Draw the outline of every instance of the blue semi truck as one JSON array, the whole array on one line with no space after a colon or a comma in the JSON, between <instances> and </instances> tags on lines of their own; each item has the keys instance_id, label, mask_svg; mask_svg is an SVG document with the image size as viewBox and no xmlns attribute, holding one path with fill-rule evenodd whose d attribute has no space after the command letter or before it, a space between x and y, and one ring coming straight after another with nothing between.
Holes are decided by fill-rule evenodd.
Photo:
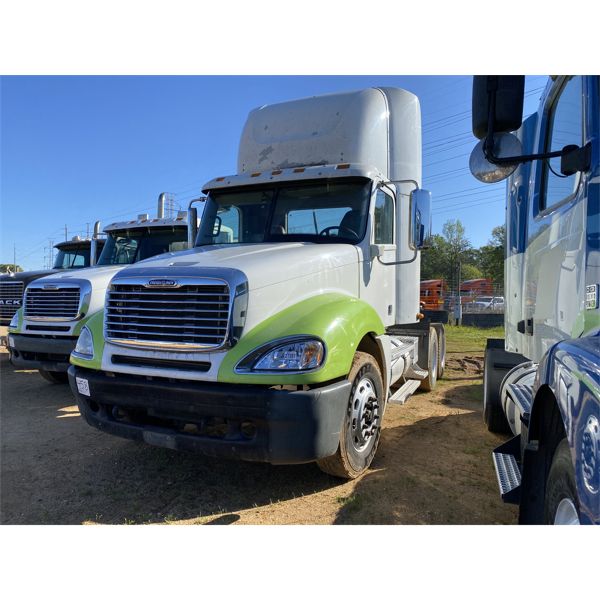
<instances>
[{"instance_id":1,"label":"blue semi truck","mask_svg":"<svg viewBox=\"0 0 600 600\"><path fill-rule=\"evenodd\" d=\"M600 175L600 78L596 76L550 76L537 112L522 122L524 76L477 76L473 85L473 133L480 139L471 156L470 167L475 178L490 183L508 178L506 216L505 295L505 340L488 340L485 357L483 413L489 431L510 433L514 436L495 450L493 456L502 499L519 505L519 522L529 524L600 524Z\"/></svg>"}]
</instances>

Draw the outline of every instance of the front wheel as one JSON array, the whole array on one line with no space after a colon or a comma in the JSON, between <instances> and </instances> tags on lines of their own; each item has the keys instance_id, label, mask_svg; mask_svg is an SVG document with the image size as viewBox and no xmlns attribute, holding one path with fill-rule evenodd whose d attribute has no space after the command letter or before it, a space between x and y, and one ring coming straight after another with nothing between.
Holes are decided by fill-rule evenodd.
<instances>
[{"instance_id":1,"label":"front wheel","mask_svg":"<svg viewBox=\"0 0 600 600\"><path fill-rule=\"evenodd\" d=\"M568 442L565 437L558 445L554 454L547 480L544 509L544 520L545 524L566 525L576 525L580 523L579 516L579 505L576 490L575 475Z\"/></svg>"},{"instance_id":2,"label":"front wheel","mask_svg":"<svg viewBox=\"0 0 600 600\"><path fill-rule=\"evenodd\" d=\"M345 479L354 479L366 471L373 459L379 443L384 406L384 393L382 379L378 363L371 355L363 352L356 352L348 378L352 383L346 414L344 418L337 451L334 455L317 461L319 468L328 474Z\"/></svg>"}]
</instances>

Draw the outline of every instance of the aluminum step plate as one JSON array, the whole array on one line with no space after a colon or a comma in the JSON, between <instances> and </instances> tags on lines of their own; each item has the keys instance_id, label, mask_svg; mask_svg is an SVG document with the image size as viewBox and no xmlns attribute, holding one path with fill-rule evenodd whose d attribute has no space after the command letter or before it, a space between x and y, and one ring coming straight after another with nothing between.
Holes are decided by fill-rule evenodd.
<instances>
[{"instance_id":1,"label":"aluminum step plate","mask_svg":"<svg viewBox=\"0 0 600 600\"><path fill-rule=\"evenodd\" d=\"M514 455L496 452L492 454L499 487L503 500L510 493L518 489L521 484L521 474L516 460Z\"/></svg>"}]
</instances>

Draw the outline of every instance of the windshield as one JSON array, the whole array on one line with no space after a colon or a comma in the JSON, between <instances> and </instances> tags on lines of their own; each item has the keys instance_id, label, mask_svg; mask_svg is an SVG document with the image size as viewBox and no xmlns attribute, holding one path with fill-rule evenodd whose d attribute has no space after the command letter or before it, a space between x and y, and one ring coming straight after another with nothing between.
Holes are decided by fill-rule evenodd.
<instances>
[{"instance_id":1,"label":"windshield","mask_svg":"<svg viewBox=\"0 0 600 600\"><path fill-rule=\"evenodd\" d=\"M198 239L198 245L297 241L357 243L364 237L369 206L371 184L369 180L360 179L351 181L280 185L276 187L233 191L214 191L209 193L203 214Z\"/></svg>"},{"instance_id":2,"label":"windshield","mask_svg":"<svg viewBox=\"0 0 600 600\"><path fill-rule=\"evenodd\" d=\"M90 248L89 244L84 246L77 246L64 248L59 248L55 259L53 269L65 269L84 268L90 266Z\"/></svg>"},{"instance_id":3,"label":"windshield","mask_svg":"<svg viewBox=\"0 0 600 600\"><path fill-rule=\"evenodd\" d=\"M178 227L166 228L140 228L110 232L98 261L97 265L109 265L130 264L167 252L181 251L187 248L187 227Z\"/></svg>"}]
</instances>

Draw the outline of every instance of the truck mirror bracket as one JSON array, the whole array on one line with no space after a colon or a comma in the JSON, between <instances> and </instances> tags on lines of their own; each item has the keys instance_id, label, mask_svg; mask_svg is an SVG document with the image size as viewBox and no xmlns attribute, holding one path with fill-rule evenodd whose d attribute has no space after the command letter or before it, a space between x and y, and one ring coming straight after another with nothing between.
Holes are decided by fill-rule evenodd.
<instances>
[{"instance_id":1,"label":"truck mirror bracket","mask_svg":"<svg viewBox=\"0 0 600 600\"><path fill-rule=\"evenodd\" d=\"M562 149L561 160L561 174L565 176L569 176L579 172L584 172L590 169L591 161L591 142L588 142L585 146L579 147L576 145L570 145L566 146Z\"/></svg>"}]
</instances>

